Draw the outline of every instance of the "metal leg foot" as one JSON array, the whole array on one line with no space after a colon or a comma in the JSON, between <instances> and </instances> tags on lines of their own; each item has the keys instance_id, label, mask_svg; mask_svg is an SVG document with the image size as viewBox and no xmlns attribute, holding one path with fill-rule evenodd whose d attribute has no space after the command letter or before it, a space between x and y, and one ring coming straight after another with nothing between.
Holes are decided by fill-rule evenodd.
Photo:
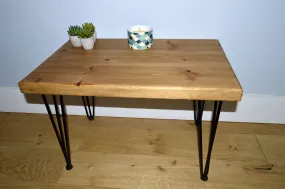
<instances>
[{"instance_id":1,"label":"metal leg foot","mask_svg":"<svg viewBox=\"0 0 285 189\"><path fill-rule=\"evenodd\" d=\"M201 178L202 181L207 181L208 180L208 176L206 175L202 175Z\"/></svg>"},{"instance_id":2,"label":"metal leg foot","mask_svg":"<svg viewBox=\"0 0 285 189\"><path fill-rule=\"evenodd\" d=\"M210 164L212 150L216 133L217 125L218 125L219 117L222 105L222 101L215 101L214 105L214 109L212 113L212 117L210 135L209 145L207 157L204 171L203 168L203 153L202 134L202 118L204 107L204 105L205 101L201 101L199 100L197 105L196 106L196 101L193 101L195 123L197 127L198 141L199 163L200 171L200 176L201 180L206 181L208 180L208 176Z\"/></svg>"},{"instance_id":3,"label":"metal leg foot","mask_svg":"<svg viewBox=\"0 0 285 189\"><path fill-rule=\"evenodd\" d=\"M92 112L91 109L89 99L89 97L87 96L82 96L82 99L84 106L87 117L90 120L94 120L95 114L95 97L92 97Z\"/></svg>"},{"instance_id":4,"label":"metal leg foot","mask_svg":"<svg viewBox=\"0 0 285 189\"><path fill-rule=\"evenodd\" d=\"M45 95L42 95L43 100L45 104L50 119L54 130L56 135L62 151L67 165L66 164L66 168L67 170L71 170L73 166L72 167L71 160L70 150L69 137L68 128L66 110L65 112L65 107L62 94L60 97L61 113L61 115L58 106L57 99L55 95L53 95L53 100L56 114L57 122L57 126L49 106L47 99Z\"/></svg>"},{"instance_id":5,"label":"metal leg foot","mask_svg":"<svg viewBox=\"0 0 285 189\"><path fill-rule=\"evenodd\" d=\"M73 167L73 165L71 164L67 164L66 166L66 170L71 170Z\"/></svg>"}]
</instances>

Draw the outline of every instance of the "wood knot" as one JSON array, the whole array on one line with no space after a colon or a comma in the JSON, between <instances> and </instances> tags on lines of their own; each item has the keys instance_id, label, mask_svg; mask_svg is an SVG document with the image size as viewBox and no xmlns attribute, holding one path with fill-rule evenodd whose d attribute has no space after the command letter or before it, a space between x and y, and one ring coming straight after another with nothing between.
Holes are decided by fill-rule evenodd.
<instances>
[{"instance_id":1,"label":"wood knot","mask_svg":"<svg viewBox=\"0 0 285 189\"><path fill-rule=\"evenodd\" d=\"M235 151L239 151L238 147L235 147L231 145L228 147L232 149ZM237 146L239 146L238 144Z\"/></svg>"},{"instance_id":2,"label":"wood knot","mask_svg":"<svg viewBox=\"0 0 285 189\"><path fill-rule=\"evenodd\" d=\"M82 82L82 80L81 80L75 84L78 86L80 86Z\"/></svg>"},{"instance_id":3,"label":"wood knot","mask_svg":"<svg viewBox=\"0 0 285 189\"><path fill-rule=\"evenodd\" d=\"M36 83L41 81L41 78L39 78L35 80L35 84Z\"/></svg>"},{"instance_id":4,"label":"wood knot","mask_svg":"<svg viewBox=\"0 0 285 189\"><path fill-rule=\"evenodd\" d=\"M242 168L248 171L251 171L249 170L254 171L271 171L273 166L271 165L273 164L269 164L265 165L262 165L254 167L244 167Z\"/></svg>"},{"instance_id":5,"label":"wood knot","mask_svg":"<svg viewBox=\"0 0 285 189\"><path fill-rule=\"evenodd\" d=\"M197 75L197 74L193 72L189 69L186 69L186 74L189 80L194 80L194 79Z\"/></svg>"},{"instance_id":6,"label":"wood knot","mask_svg":"<svg viewBox=\"0 0 285 189\"><path fill-rule=\"evenodd\" d=\"M174 49L174 44L169 41L167 41L167 45L169 50Z\"/></svg>"},{"instance_id":7,"label":"wood knot","mask_svg":"<svg viewBox=\"0 0 285 189\"><path fill-rule=\"evenodd\" d=\"M272 167L268 166L270 167L259 167L253 168L256 170L264 170L265 171L272 170Z\"/></svg>"},{"instance_id":8,"label":"wood knot","mask_svg":"<svg viewBox=\"0 0 285 189\"><path fill-rule=\"evenodd\" d=\"M189 122L188 123L189 125L194 126L195 126L195 123Z\"/></svg>"},{"instance_id":9,"label":"wood knot","mask_svg":"<svg viewBox=\"0 0 285 189\"><path fill-rule=\"evenodd\" d=\"M38 137L37 135L35 146L37 146L41 145L41 141L42 133L40 133L39 135L38 133Z\"/></svg>"},{"instance_id":10,"label":"wood knot","mask_svg":"<svg viewBox=\"0 0 285 189\"><path fill-rule=\"evenodd\" d=\"M107 61L111 61L110 60L109 58L107 58L103 60Z\"/></svg>"},{"instance_id":11,"label":"wood knot","mask_svg":"<svg viewBox=\"0 0 285 189\"><path fill-rule=\"evenodd\" d=\"M159 166L157 167L160 171L165 172L167 171L163 168L164 167Z\"/></svg>"},{"instance_id":12,"label":"wood knot","mask_svg":"<svg viewBox=\"0 0 285 189\"><path fill-rule=\"evenodd\" d=\"M91 70L95 67L93 66L92 66L88 69Z\"/></svg>"},{"instance_id":13,"label":"wood knot","mask_svg":"<svg viewBox=\"0 0 285 189\"><path fill-rule=\"evenodd\" d=\"M88 170L92 170L93 166L92 164L89 164L87 167Z\"/></svg>"}]
</instances>

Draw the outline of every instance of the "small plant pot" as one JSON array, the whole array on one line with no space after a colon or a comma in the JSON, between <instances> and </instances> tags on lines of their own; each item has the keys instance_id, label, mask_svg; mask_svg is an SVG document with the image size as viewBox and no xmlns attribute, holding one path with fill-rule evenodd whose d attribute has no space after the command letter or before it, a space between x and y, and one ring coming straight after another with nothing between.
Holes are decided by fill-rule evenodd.
<instances>
[{"instance_id":1,"label":"small plant pot","mask_svg":"<svg viewBox=\"0 0 285 189\"><path fill-rule=\"evenodd\" d=\"M79 40L78 36L69 36L70 40L74 47L78 47L82 46L81 43L80 38Z\"/></svg>"},{"instance_id":2,"label":"small plant pot","mask_svg":"<svg viewBox=\"0 0 285 189\"><path fill-rule=\"evenodd\" d=\"M90 37L92 38L80 38L81 43L84 49L86 50L90 50L94 48L94 37Z\"/></svg>"},{"instance_id":3,"label":"small plant pot","mask_svg":"<svg viewBox=\"0 0 285 189\"><path fill-rule=\"evenodd\" d=\"M97 34L95 30L93 37L94 43L95 43L97 38Z\"/></svg>"}]
</instances>

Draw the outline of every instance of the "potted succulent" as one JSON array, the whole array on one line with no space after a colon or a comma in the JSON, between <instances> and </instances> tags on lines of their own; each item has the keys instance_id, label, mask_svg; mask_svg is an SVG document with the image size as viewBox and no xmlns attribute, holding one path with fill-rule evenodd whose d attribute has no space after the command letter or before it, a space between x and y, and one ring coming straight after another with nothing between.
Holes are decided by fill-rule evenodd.
<instances>
[{"instance_id":1,"label":"potted succulent","mask_svg":"<svg viewBox=\"0 0 285 189\"><path fill-rule=\"evenodd\" d=\"M74 26L70 26L67 32L68 32L70 40L74 47L80 47L81 45L80 39L78 37L79 32L83 29L80 26L76 25Z\"/></svg>"},{"instance_id":2,"label":"potted succulent","mask_svg":"<svg viewBox=\"0 0 285 189\"><path fill-rule=\"evenodd\" d=\"M93 49L94 45L94 30L93 30L89 28L81 28L83 29L79 32L78 36L80 39L82 45L85 50L88 50Z\"/></svg>"},{"instance_id":3,"label":"potted succulent","mask_svg":"<svg viewBox=\"0 0 285 189\"><path fill-rule=\"evenodd\" d=\"M93 23L89 23L87 22L83 24L82 23L82 28L85 29L93 31L94 33L93 37L94 43L96 42L97 34L96 35L95 25L94 27Z\"/></svg>"}]
</instances>

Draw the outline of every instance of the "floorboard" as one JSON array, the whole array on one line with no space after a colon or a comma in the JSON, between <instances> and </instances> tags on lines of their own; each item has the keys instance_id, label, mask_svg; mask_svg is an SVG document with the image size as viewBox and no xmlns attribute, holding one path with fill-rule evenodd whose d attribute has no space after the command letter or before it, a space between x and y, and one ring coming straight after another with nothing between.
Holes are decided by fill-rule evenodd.
<instances>
[{"instance_id":1,"label":"floorboard","mask_svg":"<svg viewBox=\"0 0 285 189\"><path fill-rule=\"evenodd\" d=\"M269 124L229 123L221 122L218 128L216 140L214 146L208 182L202 182L199 177L196 128L192 121L143 119L98 117L93 121L88 121L85 116L69 116L68 120L70 131L73 170L65 171L65 163L55 135L47 115L37 114L0 113L0 188L33 188L48 189L57 188L103 189L185 189L193 188L218 189L233 189L237 188L250 189L256 188L265 189L285 188L285 125ZM204 147L204 157L206 153L210 127L208 122L205 122L203 127Z\"/></svg>"}]
</instances>

